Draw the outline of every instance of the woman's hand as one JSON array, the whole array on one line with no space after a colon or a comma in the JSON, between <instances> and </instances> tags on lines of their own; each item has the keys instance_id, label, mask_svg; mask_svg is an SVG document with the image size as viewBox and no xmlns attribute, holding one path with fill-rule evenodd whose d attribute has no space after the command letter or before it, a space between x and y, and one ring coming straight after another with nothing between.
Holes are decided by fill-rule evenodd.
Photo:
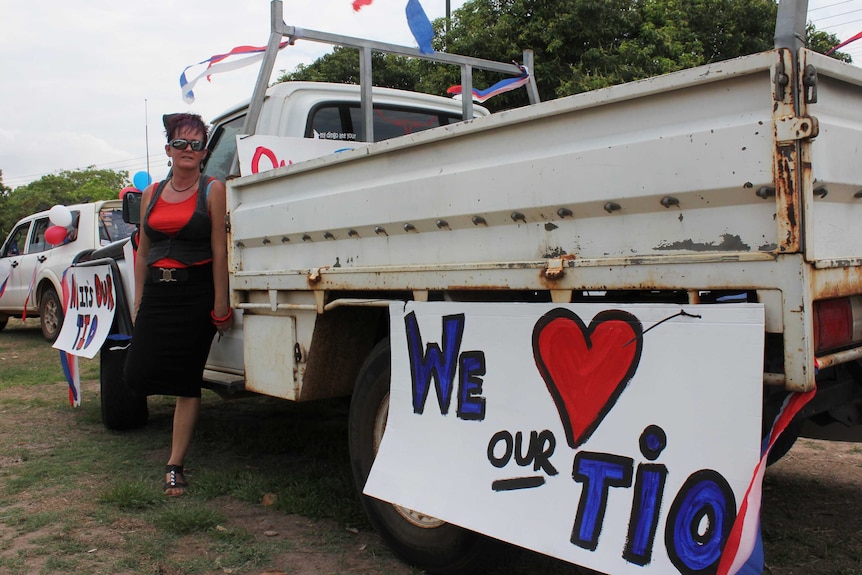
<instances>
[{"instance_id":1,"label":"woman's hand","mask_svg":"<svg viewBox=\"0 0 862 575\"><path fill-rule=\"evenodd\" d=\"M227 312L221 315L217 314L215 310L211 311L211 319L216 328L220 337L230 330L233 324L233 313L231 308L227 308Z\"/></svg>"}]
</instances>

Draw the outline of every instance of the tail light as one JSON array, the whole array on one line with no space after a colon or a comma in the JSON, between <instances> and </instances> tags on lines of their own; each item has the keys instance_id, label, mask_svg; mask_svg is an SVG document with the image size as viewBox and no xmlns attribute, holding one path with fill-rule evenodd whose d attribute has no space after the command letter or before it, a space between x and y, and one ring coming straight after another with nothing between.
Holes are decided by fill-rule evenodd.
<instances>
[{"instance_id":1,"label":"tail light","mask_svg":"<svg viewBox=\"0 0 862 575\"><path fill-rule=\"evenodd\" d=\"M847 347L855 344L862 343L862 295L849 297L815 301L814 306L814 332L815 354L819 354L824 351Z\"/></svg>"}]
</instances>

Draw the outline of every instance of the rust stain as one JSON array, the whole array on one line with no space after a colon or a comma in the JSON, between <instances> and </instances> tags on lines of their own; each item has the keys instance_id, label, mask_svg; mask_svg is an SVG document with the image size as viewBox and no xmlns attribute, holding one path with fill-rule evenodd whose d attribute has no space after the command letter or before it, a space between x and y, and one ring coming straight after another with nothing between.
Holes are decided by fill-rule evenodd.
<instances>
[{"instance_id":1,"label":"rust stain","mask_svg":"<svg viewBox=\"0 0 862 575\"><path fill-rule=\"evenodd\" d=\"M543 259L547 259L562 258L568 255L565 249L561 247L555 247L553 248L548 248L546 252L541 256ZM572 259L571 257L566 259Z\"/></svg>"},{"instance_id":2,"label":"rust stain","mask_svg":"<svg viewBox=\"0 0 862 575\"><path fill-rule=\"evenodd\" d=\"M847 268L829 270L828 281L821 280L813 282L813 287L815 292L812 296L816 299L827 299L858 294L862 291L862 269L856 266Z\"/></svg>"},{"instance_id":3,"label":"rust stain","mask_svg":"<svg viewBox=\"0 0 862 575\"><path fill-rule=\"evenodd\" d=\"M661 251L680 250L700 252L713 251L733 251L737 252L742 251L747 252L751 251L751 247L742 241L741 236L730 234L722 234L722 239L720 243L709 243L695 242L690 239L662 244L653 249Z\"/></svg>"},{"instance_id":4,"label":"rust stain","mask_svg":"<svg viewBox=\"0 0 862 575\"><path fill-rule=\"evenodd\" d=\"M796 161L798 155L795 144L777 146L773 177L776 187L776 218L779 234L784 238L778 250L787 254L800 250L798 211L798 190L796 184ZM810 165L806 166L800 162L800 167L803 171L802 181L810 177Z\"/></svg>"}]
</instances>

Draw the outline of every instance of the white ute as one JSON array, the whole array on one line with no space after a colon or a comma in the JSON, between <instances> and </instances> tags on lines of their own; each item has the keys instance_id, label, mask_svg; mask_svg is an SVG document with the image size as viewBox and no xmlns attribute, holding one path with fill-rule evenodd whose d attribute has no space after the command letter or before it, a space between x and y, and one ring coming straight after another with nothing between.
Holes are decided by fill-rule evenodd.
<instances>
[{"instance_id":1,"label":"white ute","mask_svg":"<svg viewBox=\"0 0 862 575\"><path fill-rule=\"evenodd\" d=\"M415 50L287 27L282 23L281 2L275 0L269 50L249 108L239 108L216 121L208 172L228 179L231 306L242 313L242 326L213 348L206 376L209 385L223 393L242 390L298 401L352 395L349 444L358 491L364 487L386 422L389 391L389 301L666 303L708 306L731 301L757 303L765 308L764 413L774 412L786 391L818 390L773 452L779 458L807 424L830 424L852 432L862 421L862 239L856 226L862 214L862 178L856 151L862 135L862 70L801 48L806 2L781 0L775 50L551 101L476 118L471 104L361 87L344 88L321 85L318 92L362 119L366 134L377 131L370 103L391 94L397 105L441 108L468 119L313 160L237 178L232 142L236 134L313 135L316 105L295 108L290 90L315 92L313 85L267 87L278 42L305 38L357 47L364 63L373 49L438 60L461 66L465 94L470 92L469 70L486 63L445 54L421 55ZM436 573L468 572L480 562L485 537L364 495L367 515L389 545L404 560ZM107 422L140 425L146 420L146 402L126 397L103 414ZM102 394L120 394L122 355L103 352ZM339 125L338 132L359 133L363 130Z\"/></svg>"}]
</instances>

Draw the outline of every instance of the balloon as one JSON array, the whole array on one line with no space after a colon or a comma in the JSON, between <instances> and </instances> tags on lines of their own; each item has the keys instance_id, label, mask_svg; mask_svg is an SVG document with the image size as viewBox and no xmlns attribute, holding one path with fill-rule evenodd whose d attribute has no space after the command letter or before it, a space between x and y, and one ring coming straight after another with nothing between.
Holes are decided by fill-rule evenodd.
<instances>
[{"instance_id":1,"label":"balloon","mask_svg":"<svg viewBox=\"0 0 862 575\"><path fill-rule=\"evenodd\" d=\"M48 228L45 232L44 236L46 241L53 245L57 245L63 243L66 237L67 233L66 229L63 226L55 225Z\"/></svg>"},{"instance_id":2,"label":"balloon","mask_svg":"<svg viewBox=\"0 0 862 575\"><path fill-rule=\"evenodd\" d=\"M54 205L49 211L49 218L52 224L64 228L72 223L72 215L69 209L62 205Z\"/></svg>"},{"instance_id":3,"label":"balloon","mask_svg":"<svg viewBox=\"0 0 862 575\"><path fill-rule=\"evenodd\" d=\"M120 191L119 198L122 199L127 192L138 192L142 191L137 188L132 186L127 186L129 187L125 187Z\"/></svg>"},{"instance_id":4,"label":"balloon","mask_svg":"<svg viewBox=\"0 0 862 575\"><path fill-rule=\"evenodd\" d=\"M134 175L133 180L133 184L137 189L142 191L146 189L152 181L151 177L148 172L144 171L139 171Z\"/></svg>"}]
</instances>

